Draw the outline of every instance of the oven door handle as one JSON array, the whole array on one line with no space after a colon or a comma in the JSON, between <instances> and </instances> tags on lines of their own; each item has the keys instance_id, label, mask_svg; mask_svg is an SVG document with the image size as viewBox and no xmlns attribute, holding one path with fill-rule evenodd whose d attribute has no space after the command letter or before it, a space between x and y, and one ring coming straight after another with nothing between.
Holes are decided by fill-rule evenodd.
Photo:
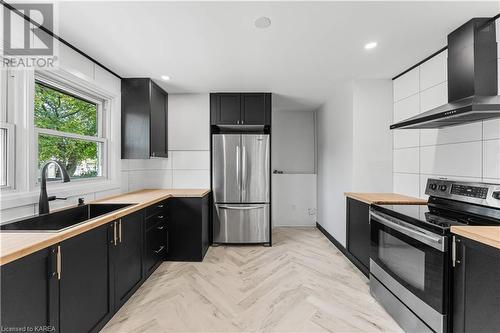
<instances>
[{"instance_id":1,"label":"oven door handle","mask_svg":"<svg viewBox=\"0 0 500 333\"><path fill-rule=\"evenodd\" d=\"M431 246L436 249L442 252L446 252L446 242L444 242L444 237L439 236L435 237L413 228L405 226L407 223L400 221L398 224L372 211L370 214L376 221L386 226L402 233L412 238Z\"/></svg>"}]
</instances>

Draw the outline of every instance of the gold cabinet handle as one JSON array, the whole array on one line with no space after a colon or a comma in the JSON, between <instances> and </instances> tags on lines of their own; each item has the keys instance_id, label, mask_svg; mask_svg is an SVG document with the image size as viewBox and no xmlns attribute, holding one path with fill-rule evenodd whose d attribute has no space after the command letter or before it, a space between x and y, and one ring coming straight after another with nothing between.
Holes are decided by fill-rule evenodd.
<instances>
[{"instance_id":1,"label":"gold cabinet handle","mask_svg":"<svg viewBox=\"0 0 500 333\"><path fill-rule=\"evenodd\" d=\"M119 243L123 242L122 241L122 221L120 218L119 223L119 230L118 235Z\"/></svg>"},{"instance_id":2,"label":"gold cabinet handle","mask_svg":"<svg viewBox=\"0 0 500 333\"><path fill-rule=\"evenodd\" d=\"M62 264L61 257L61 247L59 244L57 247L57 252L56 263L57 277L59 281L61 278L61 268Z\"/></svg>"},{"instance_id":3,"label":"gold cabinet handle","mask_svg":"<svg viewBox=\"0 0 500 333\"><path fill-rule=\"evenodd\" d=\"M117 235L116 222L114 222L113 225L113 241L115 247L117 244Z\"/></svg>"}]
</instances>

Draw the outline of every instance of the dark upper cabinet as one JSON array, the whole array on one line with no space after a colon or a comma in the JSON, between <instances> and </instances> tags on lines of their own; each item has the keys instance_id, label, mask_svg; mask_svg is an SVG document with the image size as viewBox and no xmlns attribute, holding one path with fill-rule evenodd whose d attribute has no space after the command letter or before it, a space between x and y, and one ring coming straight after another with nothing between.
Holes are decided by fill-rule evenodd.
<instances>
[{"instance_id":1,"label":"dark upper cabinet","mask_svg":"<svg viewBox=\"0 0 500 333\"><path fill-rule=\"evenodd\" d=\"M111 224L106 224L64 241L60 244L61 258L60 297L60 332L98 332L114 313L112 268L110 252L113 232Z\"/></svg>"},{"instance_id":2,"label":"dark upper cabinet","mask_svg":"<svg viewBox=\"0 0 500 333\"><path fill-rule=\"evenodd\" d=\"M370 221L369 210L370 206L367 204L347 197L347 205L346 209L347 215L347 244L346 248L353 257L351 260L365 275L368 275L369 269L370 235Z\"/></svg>"},{"instance_id":3,"label":"dark upper cabinet","mask_svg":"<svg viewBox=\"0 0 500 333\"><path fill-rule=\"evenodd\" d=\"M214 93L210 95L211 101L211 125L271 125L271 93Z\"/></svg>"},{"instance_id":4,"label":"dark upper cabinet","mask_svg":"<svg viewBox=\"0 0 500 333\"><path fill-rule=\"evenodd\" d=\"M151 157L168 157L168 94L149 78L128 78L122 80L121 84L122 94L121 109L122 107L121 120L121 128L122 148L121 157L124 159L147 159Z\"/></svg>"},{"instance_id":5,"label":"dark upper cabinet","mask_svg":"<svg viewBox=\"0 0 500 333\"><path fill-rule=\"evenodd\" d=\"M142 268L143 262L143 232L144 222L143 224L144 211L139 211L129 215L125 216L115 222L117 238L116 242L113 241L113 255L115 294L115 302L116 308L120 308L139 286L143 277L143 272Z\"/></svg>"},{"instance_id":6,"label":"dark upper cabinet","mask_svg":"<svg viewBox=\"0 0 500 333\"><path fill-rule=\"evenodd\" d=\"M471 240L466 238L455 236L456 256L453 278L454 279L453 292L453 333L479 332L498 332L500 324L500 250Z\"/></svg>"},{"instance_id":7,"label":"dark upper cabinet","mask_svg":"<svg viewBox=\"0 0 500 333\"><path fill-rule=\"evenodd\" d=\"M241 124L246 125L267 125L271 123L271 94L261 93L246 93L241 95Z\"/></svg>"},{"instance_id":8,"label":"dark upper cabinet","mask_svg":"<svg viewBox=\"0 0 500 333\"><path fill-rule=\"evenodd\" d=\"M2 328L52 326L59 332L59 311L58 307L59 301L59 281L57 277L56 259L57 253L57 246L44 249L2 266L0 271L1 279L1 301L0 324Z\"/></svg>"},{"instance_id":9,"label":"dark upper cabinet","mask_svg":"<svg viewBox=\"0 0 500 333\"><path fill-rule=\"evenodd\" d=\"M241 95L236 93L227 93L223 94L218 94L216 98L217 102L216 111L217 124L234 125L239 124L241 117Z\"/></svg>"}]
</instances>

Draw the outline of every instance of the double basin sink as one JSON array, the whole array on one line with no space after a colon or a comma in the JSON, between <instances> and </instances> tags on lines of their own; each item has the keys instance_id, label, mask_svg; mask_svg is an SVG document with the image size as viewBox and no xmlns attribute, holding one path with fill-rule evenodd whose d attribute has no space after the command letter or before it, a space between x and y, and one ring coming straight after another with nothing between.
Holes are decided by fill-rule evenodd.
<instances>
[{"instance_id":1,"label":"double basin sink","mask_svg":"<svg viewBox=\"0 0 500 333\"><path fill-rule=\"evenodd\" d=\"M131 204L86 204L83 205L62 210L47 214L15 220L6 224L0 225L0 232L58 232L68 228L87 221L91 219L105 215L115 211L133 205Z\"/></svg>"}]
</instances>

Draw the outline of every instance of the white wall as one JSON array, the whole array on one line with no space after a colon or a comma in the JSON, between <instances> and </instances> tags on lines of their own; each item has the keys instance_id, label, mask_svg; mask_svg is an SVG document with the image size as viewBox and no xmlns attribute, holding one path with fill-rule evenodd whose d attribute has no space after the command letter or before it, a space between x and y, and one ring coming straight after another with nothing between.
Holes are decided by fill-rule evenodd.
<instances>
[{"instance_id":1,"label":"white wall","mask_svg":"<svg viewBox=\"0 0 500 333\"><path fill-rule=\"evenodd\" d=\"M120 100L121 80L91 61L62 44L58 44L58 67L54 72L61 77L71 77L71 80L106 92L110 95L115 96L111 110L111 120L116 126L112 128L112 134L109 140L109 148L112 152L108 165L112 178L98 185L87 185L74 182L67 184L48 184L48 195L56 195L69 198L63 202L59 200L50 202L50 209L63 207L77 203L79 197L84 197L87 202L105 196L120 193ZM6 121L16 123L16 180L15 189L1 192L1 199L0 222L5 222L13 219L36 214L38 210L38 187L31 189L29 185L29 165L27 164L29 151L25 148L32 145L28 136L30 123L25 119L21 119L25 108L29 107L27 101L30 93L26 91L28 85L27 80L33 80L33 71L19 71L16 75L23 76L22 86L16 83L16 90L15 94L19 101L9 101L9 106L14 115Z\"/></svg>"},{"instance_id":2,"label":"white wall","mask_svg":"<svg viewBox=\"0 0 500 333\"><path fill-rule=\"evenodd\" d=\"M500 120L496 119L440 129L419 129L394 130L394 192L419 197L426 198L425 189L427 179L431 177L443 177L459 180L500 183ZM428 110L448 102L447 89L447 52L443 52L401 77L394 81L394 122L398 121ZM500 41L500 33L496 38ZM498 61L500 69L500 57Z\"/></svg>"},{"instance_id":3,"label":"white wall","mask_svg":"<svg viewBox=\"0 0 500 333\"><path fill-rule=\"evenodd\" d=\"M272 118L272 169L283 170L285 174L272 174L272 218L273 226L314 226L316 222L316 210L317 206L316 193L316 187L317 181L315 172L316 154L315 112L307 111L273 111Z\"/></svg>"},{"instance_id":4,"label":"white wall","mask_svg":"<svg viewBox=\"0 0 500 333\"><path fill-rule=\"evenodd\" d=\"M357 80L357 81L338 87L331 98L317 113L317 130L318 152L317 160L318 180L318 223L328 231L332 236L344 246L346 245L346 200L344 196L344 192L356 190L366 192L390 192L392 187L391 175L392 147L390 130L392 98L391 84L390 80Z\"/></svg>"},{"instance_id":5,"label":"white wall","mask_svg":"<svg viewBox=\"0 0 500 333\"><path fill-rule=\"evenodd\" d=\"M122 191L131 191L146 188L210 188L210 182L209 98L209 94L169 94L168 101L168 138L169 154L167 159L134 160L122 160Z\"/></svg>"},{"instance_id":6,"label":"white wall","mask_svg":"<svg viewBox=\"0 0 500 333\"><path fill-rule=\"evenodd\" d=\"M353 87L353 177L352 191L369 192L392 192L392 135L389 127L392 122L392 115L390 111L392 104L392 80L355 80Z\"/></svg>"},{"instance_id":7,"label":"white wall","mask_svg":"<svg viewBox=\"0 0 500 333\"><path fill-rule=\"evenodd\" d=\"M324 228L337 240L345 246L346 231L345 226L345 199L343 193L352 189L352 176L353 142L352 137L353 115L352 111L353 103L352 83L336 88L332 98L328 101L317 112L317 189L318 211L318 223Z\"/></svg>"}]
</instances>

